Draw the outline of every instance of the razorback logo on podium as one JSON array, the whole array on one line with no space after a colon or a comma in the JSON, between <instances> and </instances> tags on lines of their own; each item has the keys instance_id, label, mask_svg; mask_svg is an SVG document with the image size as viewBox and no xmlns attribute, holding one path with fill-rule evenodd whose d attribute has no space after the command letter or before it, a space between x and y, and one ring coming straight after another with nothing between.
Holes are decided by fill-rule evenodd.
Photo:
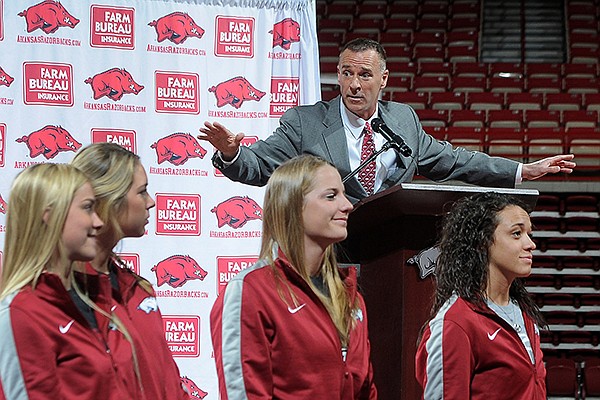
<instances>
[{"instance_id":1,"label":"razorback logo on podium","mask_svg":"<svg viewBox=\"0 0 600 400\"><path fill-rule=\"evenodd\" d=\"M216 16L215 32L215 56L252 58L254 55L254 19L249 17Z\"/></svg>"},{"instance_id":2,"label":"razorback logo on podium","mask_svg":"<svg viewBox=\"0 0 600 400\"><path fill-rule=\"evenodd\" d=\"M291 18L286 18L281 21L273 25L273 29L268 33L272 33L273 37L273 48L279 46L285 50L289 50L292 43L300 42L300 27L299 23Z\"/></svg>"},{"instance_id":3,"label":"razorback logo on podium","mask_svg":"<svg viewBox=\"0 0 600 400\"><path fill-rule=\"evenodd\" d=\"M186 389L190 400L203 399L208 395L208 393L199 388L195 382L186 376L182 376L181 379L182 386Z\"/></svg>"},{"instance_id":4,"label":"razorback logo on podium","mask_svg":"<svg viewBox=\"0 0 600 400\"><path fill-rule=\"evenodd\" d=\"M3 199L1 193L0 196L0 213L5 214L6 214L7 210L7 204L5 200Z\"/></svg>"},{"instance_id":5,"label":"razorback logo on podium","mask_svg":"<svg viewBox=\"0 0 600 400\"><path fill-rule=\"evenodd\" d=\"M190 133L174 133L162 138L150 146L151 148L156 150L157 158L157 162L160 164L167 161L174 165L178 166L184 164L191 158L203 158L206 154L206 150L200 146L200 143Z\"/></svg>"},{"instance_id":6,"label":"razorback logo on podium","mask_svg":"<svg viewBox=\"0 0 600 400\"><path fill-rule=\"evenodd\" d=\"M168 40L176 44L180 44L186 41L188 37L193 37L202 38L205 32L205 30L199 26L189 14L181 12L174 12L149 23L148 25L155 28L157 35L157 39L158 43Z\"/></svg>"},{"instance_id":7,"label":"razorback logo on podium","mask_svg":"<svg viewBox=\"0 0 600 400\"><path fill-rule=\"evenodd\" d=\"M226 224L235 229L241 228L243 226L250 220L262 220L262 209L255 200L246 196L234 196L220 203L211 209L211 212L215 213L219 229Z\"/></svg>"},{"instance_id":8,"label":"razorback logo on podium","mask_svg":"<svg viewBox=\"0 0 600 400\"><path fill-rule=\"evenodd\" d=\"M91 5L90 36L90 47L111 48L130 50L135 49L135 25L134 23L135 9L131 8L112 6Z\"/></svg>"},{"instance_id":9,"label":"razorback logo on podium","mask_svg":"<svg viewBox=\"0 0 600 400\"><path fill-rule=\"evenodd\" d=\"M222 107L228 104L232 105L234 108L239 109L242 105L244 101L254 100L255 101L260 101L265 94L265 92L263 92L254 87L245 77L238 76L218 84L209 88L208 91L214 93L216 98L218 107Z\"/></svg>"},{"instance_id":10,"label":"razorback logo on podium","mask_svg":"<svg viewBox=\"0 0 600 400\"><path fill-rule=\"evenodd\" d=\"M90 84L94 95L94 99L97 100L105 96L114 101L120 100L124 94L133 94L137 95L145 87L135 82L131 74L126 70L122 68L113 68L97 74L85 80L83 83Z\"/></svg>"},{"instance_id":11,"label":"razorback logo on podium","mask_svg":"<svg viewBox=\"0 0 600 400\"><path fill-rule=\"evenodd\" d=\"M74 28L80 21L69 13L59 1L49 0L45 0L22 11L17 15L25 18L27 26L27 32L30 33L37 29L40 29L47 34L53 33L61 27L67 27Z\"/></svg>"},{"instance_id":12,"label":"razorback logo on podium","mask_svg":"<svg viewBox=\"0 0 600 400\"><path fill-rule=\"evenodd\" d=\"M81 143L77 142L68 131L60 126L47 125L42 128L20 138L16 139L16 142L26 144L30 151L30 157L34 158L42 154L47 159L54 158L59 152L70 151L76 152L81 147Z\"/></svg>"},{"instance_id":13,"label":"razorback logo on podium","mask_svg":"<svg viewBox=\"0 0 600 400\"><path fill-rule=\"evenodd\" d=\"M14 80L14 78L10 76L7 72L4 71L2 67L0 67L0 86L5 86L10 87L10 86Z\"/></svg>"},{"instance_id":14,"label":"razorback logo on podium","mask_svg":"<svg viewBox=\"0 0 600 400\"><path fill-rule=\"evenodd\" d=\"M160 288L164 283L174 288L178 288L184 285L189 280L204 280L207 274L205 270L200 267L196 260L188 255L174 255L161 261L150 270L155 273L157 284Z\"/></svg>"},{"instance_id":15,"label":"razorback logo on podium","mask_svg":"<svg viewBox=\"0 0 600 400\"><path fill-rule=\"evenodd\" d=\"M137 154L136 133L134 130L127 130L111 128L91 128L91 138L92 143L103 143L101 142L115 143L132 152Z\"/></svg>"}]
</instances>

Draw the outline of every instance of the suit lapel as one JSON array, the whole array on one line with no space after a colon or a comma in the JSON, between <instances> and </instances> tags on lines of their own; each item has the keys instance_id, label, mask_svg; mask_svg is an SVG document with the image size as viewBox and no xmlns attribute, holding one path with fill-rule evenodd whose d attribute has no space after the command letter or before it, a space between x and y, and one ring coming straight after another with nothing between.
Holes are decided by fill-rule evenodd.
<instances>
[{"instance_id":1,"label":"suit lapel","mask_svg":"<svg viewBox=\"0 0 600 400\"><path fill-rule=\"evenodd\" d=\"M340 114L340 98L339 96L331 100L329 109L323 121L324 128L322 132L323 139L325 143L330 160L337 168L342 178L351 172L349 161L348 148L346 136ZM356 197L357 193L362 195L359 197L366 197L367 194L355 176L345 183L346 189L351 196Z\"/></svg>"}]
</instances>

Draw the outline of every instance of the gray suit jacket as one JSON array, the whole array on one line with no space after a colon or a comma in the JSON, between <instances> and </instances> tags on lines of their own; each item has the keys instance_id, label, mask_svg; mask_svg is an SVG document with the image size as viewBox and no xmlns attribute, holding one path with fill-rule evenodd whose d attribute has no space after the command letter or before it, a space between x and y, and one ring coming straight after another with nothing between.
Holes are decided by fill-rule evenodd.
<instances>
[{"instance_id":1,"label":"gray suit jacket","mask_svg":"<svg viewBox=\"0 0 600 400\"><path fill-rule=\"evenodd\" d=\"M248 147L241 146L239 156L234 163L225 167L217 154L213 158L213 165L231 180L257 186L265 185L274 169L287 160L295 156L306 153L322 157L336 166L342 178L351 172L346 137L340 114L340 96L328 102L320 101L313 105L295 107L287 111L280 119L280 125L271 136ZM379 101L380 117L392 131L400 135L412 150L412 157L397 155L397 168L394 174L387 179L379 190L384 190L401 182L410 182L416 173L438 182L457 180L482 186L505 187L514 187L518 163L504 158L491 157L483 153L470 151L463 148L453 148L448 142L441 142L425 133L414 110L407 105L393 102ZM345 183L347 197L354 203L368 195L354 176Z\"/></svg>"}]
</instances>

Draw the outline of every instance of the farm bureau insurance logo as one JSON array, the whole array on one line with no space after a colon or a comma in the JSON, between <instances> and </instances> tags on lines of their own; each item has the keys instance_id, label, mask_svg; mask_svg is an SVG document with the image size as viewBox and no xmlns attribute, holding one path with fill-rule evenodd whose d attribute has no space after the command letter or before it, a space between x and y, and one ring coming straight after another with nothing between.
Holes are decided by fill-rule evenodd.
<instances>
[{"instance_id":1,"label":"farm bureau insurance logo","mask_svg":"<svg viewBox=\"0 0 600 400\"><path fill-rule=\"evenodd\" d=\"M299 105L299 78L289 77L273 77L271 81L270 108L270 117L280 117L289 109Z\"/></svg>"},{"instance_id":2,"label":"farm bureau insurance logo","mask_svg":"<svg viewBox=\"0 0 600 400\"><path fill-rule=\"evenodd\" d=\"M218 274L217 287L217 293L219 293L233 277L243 270L253 265L258 260L258 256L248 256L226 257L219 256L217 259L217 270Z\"/></svg>"},{"instance_id":3,"label":"farm bureau insurance logo","mask_svg":"<svg viewBox=\"0 0 600 400\"><path fill-rule=\"evenodd\" d=\"M47 125L42 128L20 138L16 139L16 142L26 144L30 152L30 157L33 158L43 155L47 159L54 158L59 152L70 151L76 152L81 147L81 143L77 142L68 131L60 126Z\"/></svg>"},{"instance_id":4,"label":"farm bureau insurance logo","mask_svg":"<svg viewBox=\"0 0 600 400\"><path fill-rule=\"evenodd\" d=\"M198 357L200 354L200 316L163 315L163 325L165 333L165 338L169 348L175 357Z\"/></svg>"},{"instance_id":5,"label":"farm bureau insurance logo","mask_svg":"<svg viewBox=\"0 0 600 400\"><path fill-rule=\"evenodd\" d=\"M216 31L215 36L215 46L214 50L216 56L225 57L233 57L252 58L254 55L254 18L248 17L217 16L215 27Z\"/></svg>"},{"instance_id":6,"label":"farm bureau insurance logo","mask_svg":"<svg viewBox=\"0 0 600 400\"><path fill-rule=\"evenodd\" d=\"M59 63L48 63L26 62L23 65L23 78L24 103L28 105L73 106L73 74L72 65Z\"/></svg>"},{"instance_id":7,"label":"farm bureau insurance logo","mask_svg":"<svg viewBox=\"0 0 600 400\"><path fill-rule=\"evenodd\" d=\"M44 33L49 34L53 33L61 27L67 27L74 28L80 21L69 13L59 1L46 0L34 5L19 13L18 16L24 17L27 25L27 32L30 33L40 28Z\"/></svg>"},{"instance_id":8,"label":"farm bureau insurance logo","mask_svg":"<svg viewBox=\"0 0 600 400\"><path fill-rule=\"evenodd\" d=\"M134 22L135 12L134 8L112 6L92 5L90 9L90 46L98 48L111 48L127 50L133 50L135 47L135 26Z\"/></svg>"},{"instance_id":9,"label":"farm bureau insurance logo","mask_svg":"<svg viewBox=\"0 0 600 400\"><path fill-rule=\"evenodd\" d=\"M155 71L155 85L156 89L155 96L156 112L161 113L174 113L199 114L200 110L200 98L199 93L200 79L198 74L194 73L159 71Z\"/></svg>"},{"instance_id":10,"label":"farm bureau insurance logo","mask_svg":"<svg viewBox=\"0 0 600 400\"><path fill-rule=\"evenodd\" d=\"M200 214L201 200L201 196L197 194L172 194L156 193L156 235L162 235L185 236L199 236L201 233L201 219Z\"/></svg>"},{"instance_id":11,"label":"farm bureau insurance logo","mask_svg":"<svg viewBox=\"0 0 600 400\"><path fill-rule=\"evenodd\" d=\"M136 154L137 154L136 133L134 130L130 130L107 128L91 128L91 143L101 143L105 142L117 144L126 149Z\"/></svg>"},{"instance_id":12,"label":"farm bureau insurance logo","mask_svg":"<svg viewBox=\"0 0 600 400\"><path fill-rule=\"evenodd\" d=\"M123 265L135 273L139 275L140 275L140 259L139 254L135 253L117 253L117 256L120 258L123 263Z\"/></svg>"}]
</instances>

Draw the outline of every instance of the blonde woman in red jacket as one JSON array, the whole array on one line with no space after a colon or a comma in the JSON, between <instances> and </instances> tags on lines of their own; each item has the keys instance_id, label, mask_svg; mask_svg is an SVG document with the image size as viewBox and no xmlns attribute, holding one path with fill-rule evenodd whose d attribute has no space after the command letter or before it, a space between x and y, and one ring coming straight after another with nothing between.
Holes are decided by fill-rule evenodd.
<instances>
[{"instance_id":1,"label":"blonde woman in red jacket","mask_svg":"<svg viewBox=\"0 0 600 400\"><path fill-rule=\"evenodd\" d=\"M96 194L96 208L105 225L98 235L99 252L77 278L82 279L106 281L112 288L112 296L125 312L123 322L129 330L136 346L139 371L147 399L174 400L187 400L189 396L182 387L179 371L166 342L162 317L151 283L129 270L114 252L114 248L121 239L128 237L140 237L144 235L151 211L155 204L147 189L148 185L147 175L139 157L132 152L114 143L95 143L81 149L72 161L73 165L85 173L90 180Z\"/></svg>"},{"instance_id":2,"label":"blonde woman in red jacket","mask_svg":"<svg viewBox=\"0 0 600 400\"><path fill-rule=\"evenodd\" d=\"M377 394L372 377L365 305L356 287L355 270L338 271L333 248L334 243L344 240L347 234L347 219L352 206L345 196L340 176L335 168L318 157L305 155L288 161L278 168L270 178L264 201L263 232L260 259L257 264L235 276L219 296L211 312L211 330L221 397L225 399L345 399L376 399Z\"/></svg>"},{"instance_id":3,"label":"blonde woman in red jacket","mask_svg":"<svg viewBox=\"0 0 600 400\"><path fill-rule=\"evenodd\" d=\"M97 234L104 224L95 212L95 196L91 185L85 175L72 166L47 163L35 165L24 170L16 177L11 190L7 215L7 227L0 287L0 394L7 399L65 400L100 399L120 400L145 398L136 371L135 349L120 318L113 310L115 303L108 292L101 290L87 295L77 287L72 277L73 264L78 261L89 261L97 255ZM93 327L77 307L79 300L91 305L101 312L97 324Z\"/></svg>"},{"instance_id":4,"label":"blonde woman in red jacket","mask_svg":"<svg viewBox=\"0 0 600 400\"><path fill-rule=\"evenodd\" d=\"M539 310L526 291L521 278L527 277L531 272L534 243L531 238L531 221L525 206L512 197L495 193L482 193L461 200L455 205L447 217L443 228L435 279L436 289L431 318L425 326L416 355L416 377L424 390L423 399L466 400L501 399L524 400L546 400L545 371L540 343L539 326L545 325Z\"/></svg>"}]
</instances>

